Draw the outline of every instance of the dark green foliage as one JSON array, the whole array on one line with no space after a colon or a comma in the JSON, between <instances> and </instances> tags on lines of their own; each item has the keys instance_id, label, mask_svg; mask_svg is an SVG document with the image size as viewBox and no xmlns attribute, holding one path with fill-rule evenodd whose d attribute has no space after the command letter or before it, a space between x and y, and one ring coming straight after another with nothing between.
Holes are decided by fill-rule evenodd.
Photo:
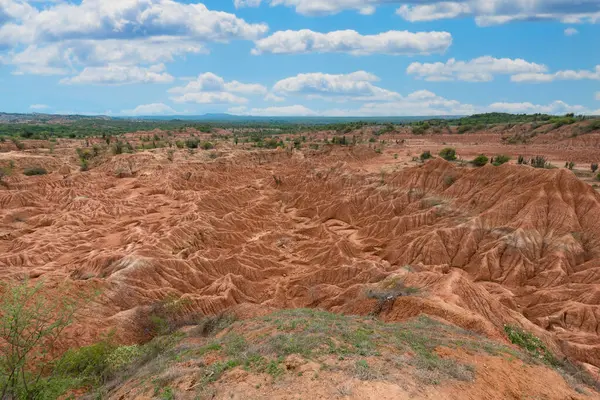
<instances>
[{"instance_id":1,"label":"dark green foliage","mask_svg":"<svg viewBox=\"0 0 600 400\"><path fill-rule=\"evenodd\" d=\"M25 168L23 174L27 176L45 175L48 173L47 170L41 167L31 167L26 169Z\"/></svg>"},{"instance_id":2,"label":"dark green foliage","mask_svg":"<svg viewBox=\"0 0 600 400\"><path fill-rule=\"evenodd\" d=\"M594 174L598 169L598 164L596 163L592 163L591 166L591 170Z\"/></svg>"},{"instance_id":3,"label":"dark green foliage","mask_svg":"<svg viewBox=\"0 0 600 400\"><path fill-rule=\"evenodd\" d=\"M210 142L203 142L202 144L202 148L205 150L209 150L214 149L214 145Z\"/></svg>"},{"instance_id":4,"label":"dark green foliage","mask_svg":"<svg viewBox=\"0 0 600 400\"><path fill-rule=\"evenodd\" d=\"M190 138L185 141L185 144L188 149L196 149L199 147L200 143L201 142L197 139L193 138Z\"/></svg>"},{"instance_id":5,"label":"dark green foliage","mask_svg":"<svg viewBox=\"0 0 600 400\"><path fill-rule=\"evenodd\" d=\"M518 164L520 165L527 164L527 162L524 157L525 156L519 155L518 158Z\"/></svg>"},{"instance_id":6,"label":"dark green foliage","mask_svg":"<svg viewBox=\"0 0 600 400\"><path fill-rule=\"evenodd\" d=\"M570 170L573 170L575 166L575 163L571 161L572 162L566 162L565 167L566 168Z\"/></svg>"},{"instance_id":7,"label":"dark green foliage","mask_svg":"<svg viewBox=\"0 0 600 400\"><path fill-rule=\"evenodd\" d=\"M423 161L433 158L433 157L430 151L425 151L420 155L420 159Z\"/></svg>"},{"instance_id":8,"label":"dark green foliage","mask_svg":"<svg viewBox=\"0 0 600 400\"><path fill-rule=\"evenodd\" d=\"M511 158L505 155L499 155L494 158L492 164L496 166L499 166L509 162Z\"/></svg>"},{"instance_id":9,"label":"dark green foliage","mask_svg":"<svg viewBox=\"0 0 600 400\"><path fill-rule=\"evenodd\" d=\"M530 164L535 168L549 168L550 164L544 156L537 156L531 160Z\"/></svg>"},{"instance_id":10,"label":"dark green foliage","mask_svg":"<svg viewBox=\"0 0 600 400\"><path fill-rule=\"evenodd\" d=\"M472 164L478 167L481 167L486 165L489 161L488 157L484 155L478 155L472 162Z\"/></svg>"},{"instance_id":11,"label":"dark green foliage","mask_svg":"<svg viewBox=\"0 0 600 400\"><path fill-rule=\"evenodd\" d=\"M456 154L456 150L453 148L444 148L439 154L442 158L448 161L455 161L457 158Z\"/></svg>"}]
</instances>

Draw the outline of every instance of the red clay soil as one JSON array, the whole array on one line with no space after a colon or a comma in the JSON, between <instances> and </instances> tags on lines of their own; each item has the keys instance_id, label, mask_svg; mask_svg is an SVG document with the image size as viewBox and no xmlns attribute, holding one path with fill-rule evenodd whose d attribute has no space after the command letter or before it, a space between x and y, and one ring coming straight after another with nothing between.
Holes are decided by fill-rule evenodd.
<instances>
[{"instance_id":1,"label":"red clay soil","mask_svg":"<svg viewBox=\"0 0 600 400\"><path fill-rule=\"evenodd\" d=\"M461 167L439 159L406 168L364 145L353 148L328 147L320 151L217 152L221 156L212 161L205 152L178 152L170 163L164 150L116 156L87 172L77 172L75 156L30 155L14 157L21 167L33 161L55 172L45 176L27 177L17 174L5 179L9 188L0 186L0 279L42 279L52 285L70 281L80 290L101 288L101 294L85 309L64 345L87 344L114 326L123 342L137 341L136 310L168 298L184 298L187 313L216 314L245 303L275 308L317 307L340 313L369 314L377 305L365 292L394 277L421 291L418 296L401 297L380 314L387 321L401 320L424 313L501 340L505 323L519 325L545 340L557 353L600 368L600 223L600 195L568 170L537 170L527 166L508 165L475 169ZM375 172L384 158L396 168L386 173Z\"/></svg>"}]
</instances>

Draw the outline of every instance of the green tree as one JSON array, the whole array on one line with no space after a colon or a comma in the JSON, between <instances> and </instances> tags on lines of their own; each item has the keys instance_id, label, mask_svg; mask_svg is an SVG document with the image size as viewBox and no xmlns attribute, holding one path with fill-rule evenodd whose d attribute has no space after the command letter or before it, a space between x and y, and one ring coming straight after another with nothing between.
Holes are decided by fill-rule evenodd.
<instances>
[{"instance_id":1,"label":"green tree","mask_svg":"<svg viewBox=\"0 0 600 400\"><path fill-rule=\"evenodd\" d=\"M0 299L0 399L30 399L55 397L59 394L51 394L53 386L58 379L51 372L57 359L54 353L57 342L66 328L72 324L78 302L68 295L68 290L63 287L63 293L53 293L52 300L43 293L43 284L30 285L28 280L20 284L11 286L5 284Z\"/></svg>"}]
</instances>

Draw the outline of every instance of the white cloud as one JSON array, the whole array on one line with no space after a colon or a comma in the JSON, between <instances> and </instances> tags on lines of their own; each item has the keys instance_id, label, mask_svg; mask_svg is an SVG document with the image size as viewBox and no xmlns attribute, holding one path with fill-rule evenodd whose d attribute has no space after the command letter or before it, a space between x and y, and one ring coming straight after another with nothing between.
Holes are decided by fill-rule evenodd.
<instances>
[{"instance_id":1,"label":"white cloud","mask_svg":"<svg viewBox=\"0 0 600 400\"><path fill-rule=\"evenodd\" d=\"M33 110L44 110L50 108L48 105L42 104L31 104L29 108Z\"/></svg>"},{"instance_id":2,"label":"white cloud","mask_svg":"<svg viewBox=\"0 0 600 400\"><path fill-rule=\"evenodd\" d=\"M495 75L510 75L522 73L538 73L547 71L547 66L520 59L501 58L500 59L489 56L484 56L468 61L458 61L452 58L445 63L438 62L436 63L421 63L417 62L410 64L407 69L407 73L429 81L447 81L456 80L474 82L483 82L492 81Z\"/></svg>"},{"instance_id":3,"label":"white cloud","mask_svg":"<svg viewBox=\"0 0 600 400\"><path fill-rule=\"evenodd\" d=\"M397 4L401 7L396 12L405 19L412 22L464 17L469 16L475 17L477 23L481 26L507 23L513 21L544 20L556 20L566 23L580 23L587 22L594 23L600 20L600 0L584 0L575 2L571 0L553 0L549 1L535 0L460 0L450 1L428 0L263 0L273 6L281 5L295 8L296 12L306 15L331 15L347 10L354 10L364 14L372 14L377 6L388 4ZM261 0L233 0L236 6L256 7L261 4Z\"/></svg>"},{"instance_id":4,"label":"white cloud","mask_svg":"<svg viewBox=\"0 0 600 400\"><path fill-rule=\"evenodd\" d=\"M280 96L278 96L273 93L268 93L264 98L265 101L280 102L284 102L285 100L285 98Z\"/></svg>"},{"instance_id":5,"label":"white cloud","mask_svg":"<svg viewBox=\"0 0 600 400\"><path fill-rule=\"evenodd\" d=\"M571 27L570 28L566 28L564 31L564 34L567 36L573 36L578 34L580 32L576 29Z\"/></svg>"},{"instance_id":6,"label":"white cloud","mask_svg":"<svg viewBox=\"0 0 600 400\"><path fill-rule=\"evenodd\" d=\"M162 103L151 103L153 104L138 105L135 109L129 110L123 110L120 114L131 116L141 116L164 115L175 115L179 113L169 106Z\"/></svg>"},{"instance_id":7,"label":"white cloud","mask_svg":"<svg viewBox=\"0 0 600 400\"><path fill-rule=\"evenodd\" d=\"M191 38L200 41L226 41L236 39L252 40L266 33L269 28L264 24L250 24L230 13L210 10L202 3L186 4L171 0L130 0L124 1L84 0L80 4L60 3L38 12L24 14L19 18L0 27L0 43L29 43L52 42L71 39L131 39L152 36L173 36Z\"/></svg>"},{"instance_id":8,"label":"white cloud","mask_svg":"<svg viewBox=\"0 0 600 400\"><path fill-rule=\"evenodd\" d=\"M399 94L376 86L372 83L379 80L378 76L362 71L358 71L353 73L336 75L320 73L314 73L302 74L282 80L276 83L273 88L273 92L283 96L296 95L301 95L310 98L318 98L337 101L347 101L351 100L360 101L385 101L400 98Z\"/></svg>"},{"instance_id":9,"label":"white cloud","mask_svg":"<svg viewBox=\"0 0 600 400\"><path fill-rule=\"evenodd\" d=\"M209 73L200 74L197 78L191 80L184 86L176 87L169 89L169 93L173 95L172 100L181 103L218 104L229 104L227 103L242 104L247 103L248 99L235 94L254 95L266 95L268 91L266 87L258 84L247 84L236 81L227 82L221 77L209 72Z\"/></svg>"},{"instance_id":10,"label":"white cloud","mask_svg":"<svg viewBox=\"0 0 600 400\"><path fill-rule=\"evenodd\" d=\"M112 85L138 84L141 83L171 83L174 79L167 71L163 63L146 68L134 66L114 65L110 65L103 67L87 67L80 73L76 76L62 79L59 83L68 85L81 84Z\"/></svg>"},{"instance_id":11,"label":"white cloud","mask_svg":"<svg viewBox=\"0 0 600 400\"><path fill-rule=\"evenodd\" d=\"M487 111L517 113L541 113L554 114L577 113L584 113L589 114L590 110L583 106L579 105L570 105L562 101L555 101L547 105L533 104L529 102L517 103L493 103L487 107Z\"/></svg>"},{"instance_id":12,"label":"white cloud","mask_svg":"<svg viewBox=\"0 0 600 400\"><path fill-rule=\"evenodd\" d=\"M288 117L295 116L318 116L318 113L302 105L294 105L292 106L257 108L235 107L228 110L229 113L237 115L266 116L284 116Z\"/></svg>"},{"instance_id":13,"label":"white cloud","mask_svg":"<svg viewBox=\"0 0 600 400\"><path fill-rule=\"evenodd\" d=\"M284 54L315 53L346 53L358 56L362 55L377 54L406 55L441 53L445 52L452 43L452 35L447 32L420 32L414 33L406 31L390 31L374 35L362 35L355 31L351 30L335 31L327 33L320 33L306 29L297 31L290 30L277 32L270 36L256 41L252 53L256 55L265 53Z\"/></svg>"},{"instance_id":14,"label":"white cloud","mask_svg":"<svg viewBox=\"0 0 600 400\"><path fill-rule=\"evenodd\" d=\"M600 101L600 91L595 93L595 99L599 101Z\"/></svg>"},{"instance_id":15,"label":"white cloud","mask_svg":"<svg viewBox=\"0 0 600 400\"><path fill-rule=\"evenodd\" d=\"M24 1L0 0L0 63L14 65L16 74L68 75L76 73L86 67L105 67L109 65L127 65L146 66L170 61L190 53L206 53L208 42L228 42L232 40L256 40L268 32L268 25L249 23L231 13L210 10L201 3L189 4L171 0L83 0L78 4L64 2L48 3L40 10L30 6Z\"/></svg>"},{"instance_id":16,"label":"white cloud","mask_svg":"<svg viewBox=\"0 0 600 400\"><path fill-rule=\"evenodd\" d=\"M511 80L515 82L521 82L540 83L551 82L557 80L600 80L600 65L597 65L594 70L564 70L553 73L529 73L517 74L511 77Z\"/></svg>"}]
</instances>

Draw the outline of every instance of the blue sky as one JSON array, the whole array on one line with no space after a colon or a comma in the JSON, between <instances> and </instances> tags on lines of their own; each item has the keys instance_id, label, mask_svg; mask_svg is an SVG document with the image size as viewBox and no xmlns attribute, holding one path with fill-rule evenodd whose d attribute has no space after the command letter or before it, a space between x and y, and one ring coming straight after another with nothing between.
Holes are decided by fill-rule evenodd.
<instances>
[{"instance_id":1,"label":"blue sky","mask_svg":"<svg viewBox=\"0 0 600 400\"><path fill-rule=\"evenodd\" d=\"M600 0L460 0L448 3L431 0L206 0L202 2L165 0L123 0L45 1L0 0L0 111L124 115L166 115L226 112L239 115L335 116L456 115L491 111L600 114Z\"/></svg>"}]
</instances>

